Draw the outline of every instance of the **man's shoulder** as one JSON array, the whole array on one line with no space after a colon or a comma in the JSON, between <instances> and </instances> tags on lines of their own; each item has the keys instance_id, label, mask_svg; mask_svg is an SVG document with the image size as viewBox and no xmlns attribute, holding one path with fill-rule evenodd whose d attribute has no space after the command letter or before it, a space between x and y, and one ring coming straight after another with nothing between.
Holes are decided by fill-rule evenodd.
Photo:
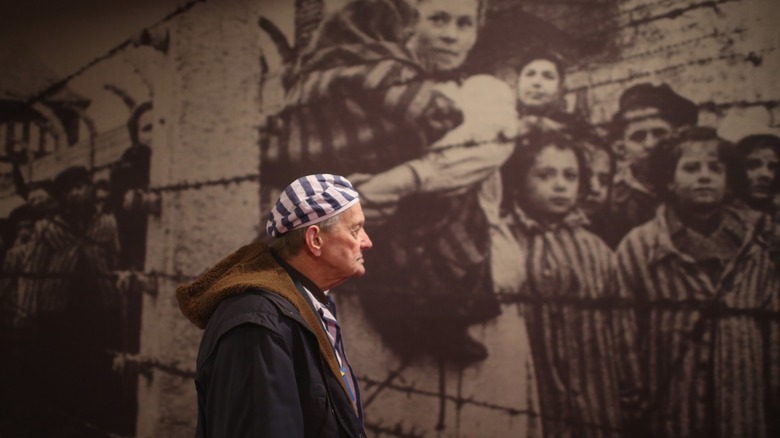
<instances>
[{"instance_id":1,"label":"man's shoulder","mask_svg":"<svg viewBox=\"0 0 780 438\"><path fill-rule=\"evenodd\" d=\"M215 331L223 333L238 325L246 323L252 323L273 328L278 324L278 318L283 314L289 315L297 313L292 305L286 300L277 294L258 288L252 288L242 293L226 298L217 306L206 327L206 331Z\"/></svg>"},{"instance_id":2,"label":"man's shoulder","mask_svg":"<svg viewBox=\"0 0 780 438\"><path fill-rule=\"evenodd\" d=\"M292 304L282 297L271 292L256 288L224 299L218 306L206 325L201 341L199 357L199 362L206 359L211 353L224 335L237 327L249 324L263 330L283 336L289 325L290 317L298 321L301 317Z\"/></svg>"}]
</instances>

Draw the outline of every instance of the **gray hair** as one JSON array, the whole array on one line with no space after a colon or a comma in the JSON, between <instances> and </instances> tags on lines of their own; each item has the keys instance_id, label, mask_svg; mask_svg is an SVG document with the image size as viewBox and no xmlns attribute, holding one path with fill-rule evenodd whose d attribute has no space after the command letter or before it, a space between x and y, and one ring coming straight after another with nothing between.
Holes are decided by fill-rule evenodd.
<instances>
[{"instance_id":1,"label":"gray hair","mask_svg":"<svg viewBox=\"0 0 780 438\"><path fill-rule=\"evenodd\" d=\"M289 231L278 237L271 239L269 245L275 254L284 260L288 259L298 254L304 248L306 243L305 238L306 231L310 226L317 225L324 233L330 233L339 222L341 214L340 213L320 222Z\"/></svg>"}]
</instances>

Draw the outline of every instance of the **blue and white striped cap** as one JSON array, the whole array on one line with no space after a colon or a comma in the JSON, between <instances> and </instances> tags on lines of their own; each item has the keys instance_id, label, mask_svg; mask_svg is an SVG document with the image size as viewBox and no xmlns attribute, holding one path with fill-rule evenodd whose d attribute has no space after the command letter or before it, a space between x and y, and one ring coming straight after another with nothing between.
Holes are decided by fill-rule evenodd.
<instances>
[{"instance_id":1,"label":"blue and white striped cap","mask_svg":"<svg viewBox=\"0 0 780 438\"><path fill-rule=\"evenodd\" d=\"M342 176L327 174L315 174L302 177L296 180L284 189L269 215L266 229L270 237L277 237L302 226L315 224L329 218L359 202L359 196L349 181Z\"/></svg>"}]
</instances>

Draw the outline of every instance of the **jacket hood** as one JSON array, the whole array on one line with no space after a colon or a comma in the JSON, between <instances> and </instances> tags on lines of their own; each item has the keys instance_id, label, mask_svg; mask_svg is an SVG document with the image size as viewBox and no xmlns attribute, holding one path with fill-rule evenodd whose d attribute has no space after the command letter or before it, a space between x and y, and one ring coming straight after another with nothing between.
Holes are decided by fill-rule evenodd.
<instances>
[{"instance_id":1,"label":"jacket hood","mask_svg":"<svg viewBox=\"0 0 780 438\"><path fill-rule=\"evenodd\" d=\"M219 304L226 298L243 293L248 289L257 288L279 295L291 303L316 337L321 353L334 376L340 376L340 368L331 343L317 315L305 298L300 294L288 273L275 259L268 246L260 242L255 242L239 249L226 257L191 283L181 285L177 288L176 295L180 309L185 316L199 328L204 329ZM349 394L344 378L338 380L345 394Z\"/></svg>"},{"instance_id":2,"label":"jacket hood","mask_svg":"<svg viewBox=\"0 0 780 438\"><path fill-rule=\"evenodd\" d=\"M266 245L256 241L239 249L226 257L191 283L181 285L177 288L176 295L181 312L196 326L203 329L219 304L226 298L239 294L251 288L259 288L281 295L289 301L303 314L309 306L297 291L296 287L284 268L279 265Z\"/></svg>"}]
</instances>

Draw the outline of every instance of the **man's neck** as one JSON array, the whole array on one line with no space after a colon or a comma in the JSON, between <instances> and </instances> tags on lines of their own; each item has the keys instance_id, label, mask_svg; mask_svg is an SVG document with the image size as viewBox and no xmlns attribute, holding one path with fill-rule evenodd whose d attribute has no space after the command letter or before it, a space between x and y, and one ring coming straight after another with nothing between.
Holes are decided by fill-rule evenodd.
<instances>
[{"instance_id":1,"label":"man's neck","mask_svg":"<svg viewBox=\"0 0 780 438\"><path fill-rule=\"evenodd\" d=\"M332 286L323 280L323 276L319 267L308 255L299 253L300 254L284 259L276 257L282 264L293 269L305 280L301 282L309 289L317 289L311 291L319 298L324 298L328 290Z\"/></svg>"}]
</instances>

